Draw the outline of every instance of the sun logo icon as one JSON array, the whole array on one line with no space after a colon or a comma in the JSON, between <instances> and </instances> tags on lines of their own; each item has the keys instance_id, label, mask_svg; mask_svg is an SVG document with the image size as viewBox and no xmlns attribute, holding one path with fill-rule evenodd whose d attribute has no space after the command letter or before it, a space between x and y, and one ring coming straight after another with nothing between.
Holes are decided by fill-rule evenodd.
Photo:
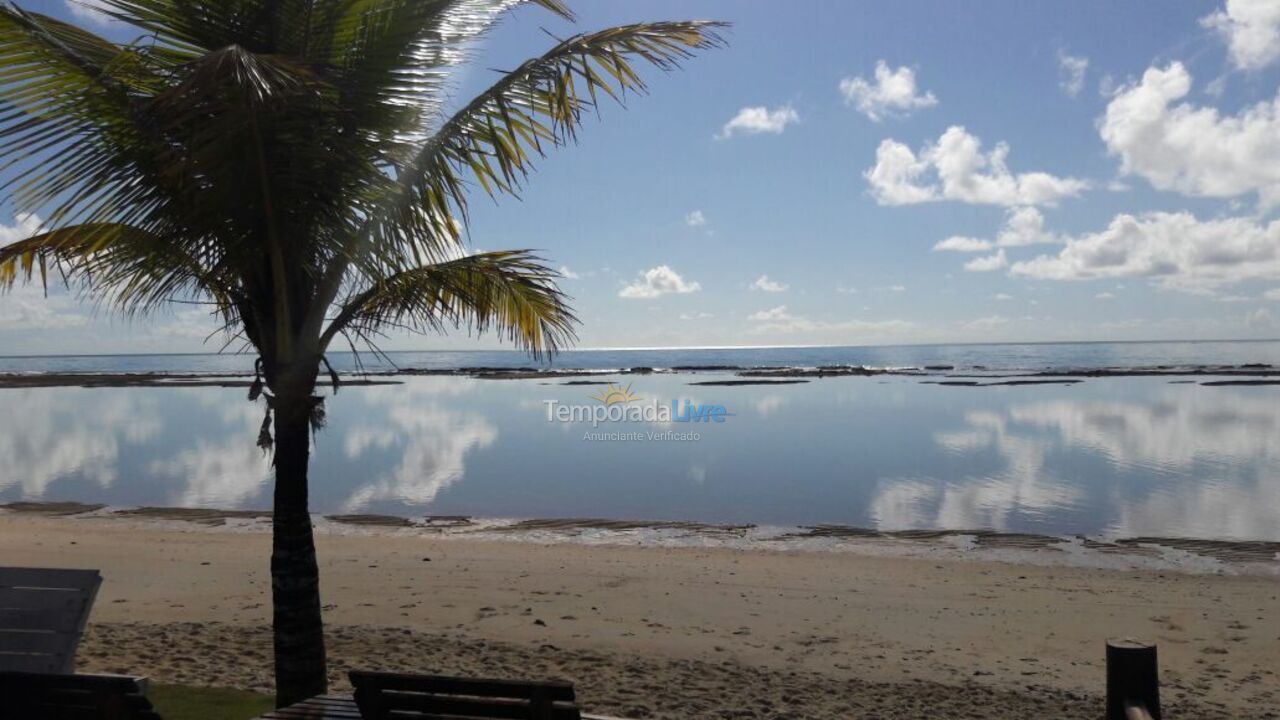
<instances>
[{"instance_id":1,"label":"sun logo icon","mask_svg":"<svg viewBox=\"0 0 1280 720\"><path fill-rule=\"evenodd\" d=\"M618 404L634 402L641 398L632 392L630 383L624 388L619 384L609 383L605 389L592 397L607 406Z\"/></svg>"}]
</instances>

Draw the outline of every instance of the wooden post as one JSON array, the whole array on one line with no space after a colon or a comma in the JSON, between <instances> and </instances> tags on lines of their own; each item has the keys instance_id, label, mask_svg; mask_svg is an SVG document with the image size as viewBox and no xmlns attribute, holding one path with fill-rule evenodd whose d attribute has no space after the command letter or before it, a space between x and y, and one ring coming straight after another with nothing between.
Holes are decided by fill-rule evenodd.
<instances>
[{"instance_id":1,"label":"wooden post","mask_svg":"<svg viewBox=\"0 0 1280 720\"><path fill-rule=\"evenodd\" d=\"M1106 668L1107 690L1106 720L1158 720L1162 718L1159 697L1157 650L1155 645L1128 638L1106 641Z\"/></svg>"}]
</instances>

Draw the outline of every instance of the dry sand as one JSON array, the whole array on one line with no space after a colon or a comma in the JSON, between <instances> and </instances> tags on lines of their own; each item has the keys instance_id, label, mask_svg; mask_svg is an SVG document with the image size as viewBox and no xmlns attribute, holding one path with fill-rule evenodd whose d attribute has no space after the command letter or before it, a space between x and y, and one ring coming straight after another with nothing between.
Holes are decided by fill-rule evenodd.
<instances>
[{"instance_id":1,"label":"dry sand","mask_svg":"<svg viewBox=\"0 0 1280 720\"><path fill-rule=\"evenodd\" d=\"M583 706L591 711L641 718L901 718L1100 717L1105 638L1132 635L1159 643L1166 718L1280 718L1280 584L1275 575L1215 575L1023 565L978 560L880 557L851 553L547 544L449 538L388 529L364 534L321 534L318 539L334 689L345 689L344 670L354 667L471 675L561 677L577 682ZM101 568L105 578L79 658L84 670L145 674L155 681L270 689L268 535L182 522L93 517L50 517L0 512L0 564Z\"/></svg>"}]
</instances>

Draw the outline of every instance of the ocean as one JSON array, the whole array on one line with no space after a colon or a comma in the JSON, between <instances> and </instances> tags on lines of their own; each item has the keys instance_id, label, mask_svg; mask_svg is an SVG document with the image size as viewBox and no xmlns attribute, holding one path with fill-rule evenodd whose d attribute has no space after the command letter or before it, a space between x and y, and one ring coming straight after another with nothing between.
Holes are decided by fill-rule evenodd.
<instances>
[{"instance_id":1,"label":"ocean","mask_svg":"<svg viewBox=\"0 0 1280 720\"><path fill-rule=\"evenodd\" d=\"M1261 384L1280 370L1280 342L1196 342L572 351L555 357L553 368L600 370L594 374L410 373L377 378L389 384L344 387L327 401L327 424L315 433L311 497L317 513L670 521L793 528L832 526L890 531L906 529L989 530L1064 536L1280 540L1280 386ZM244 387L147 385L139 387L0 386L0 501L79 501L113 506L266 509L271 503L270 460L254 443L265 408L246 399ZM220 376L250 371L251 359L242 355L139 355L0 358L0 373L194 373ZM540 367L520 352L390 352L395 369L420 370ZM742 376L740 368L811 368L825 366L891 368L886 374L789 372ZM347 371L357 366L351 355L333 354L334 365ZM366 356L366 369L390 370L388 361ZM626 393L612 406L597 399L612 391Z\"/></svg>"}]
</instances>

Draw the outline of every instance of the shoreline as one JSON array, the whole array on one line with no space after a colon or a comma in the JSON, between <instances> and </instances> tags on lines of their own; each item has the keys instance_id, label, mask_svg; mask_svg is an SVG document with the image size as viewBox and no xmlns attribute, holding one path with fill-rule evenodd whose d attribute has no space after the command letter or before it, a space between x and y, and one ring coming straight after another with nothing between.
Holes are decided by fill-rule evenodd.
<instances>
[{"instance_id":1,"label":"shoreline","mask_svg":"<svg viewBox=\"0 0 1280 720\"><path fill-rule=\"evenodd\" d=\"M1277 588L1275 577L1019 564L989 560L747 548L556 543L438 535L357 526L359 531L316 533L335 681L346 668L376 666L420 671L567 677L579 683L584 706L594 712L658 718L713 718L730 701L772 708L757 716L844 717L875 713L894 718L931 708L945 716L1004 717L1011 715L1096 718L1101 708L1103 643L1108 637L1134 635L1159 643L1164 699L1185 718L1280 717L1280 680L1274 672L1280 621L1273 612ZM105 579L80 656L84 670L141 672L156 681L269 688L269 536L243 517L219 527L186 522L5 513L0 516L0 552L14 564L101 568Z\"/></svg>"},{"instance_id":2,"label":"shoreline","mask_svg":"<svg viewBox=\"0 0 1280 720\"><path fill-rule=\"evenodd\" d=\"M313 514L316 535L388 535L430 538L446 541L503 541L549 545L630 546L662 548L697 548L814 553L849 553L869 556L993 561L1017 564L1121 570L1170 571L1191 574L1251 575L1280 578L1280 541L1141 536L1121 537L1043 534L976 529L945 529L929 528L885 530L839 525L780 526L745 524L721 524L697 521L588 518L483 518L443 515L406 516L373 514ZM199 529L214 532L266 533L270 531L270 510L163 507L113 507L98 503L22 501L0 504L0 519L14 515L119 524L140 529L174 530Z\"/></svg>"},{"instance_id":3,"label":"shoreline","mask_svg":"<svg viewBox=\"0 0 1280 720\"><path fill-rule=\"evenodd\" d=\"M677 549L696 548L748 552L783 552L999 562L1015 565L1093 569L1161 571L1197 575L1245 575L1280 579L1280 541L1182 537L1054 535L984 529L877 529L838 525L787 526L713 523L696 521L589 518L481 518L453 515L316 514L312 514L316 536L388 536L437 540L445 542L492 541L547 545L612 546ZM112 507L100 503L20 501L0 504L0 520L11 517L47 518L158 531L195 531L269 534L270 510L163 507Z\"/></svg>"}]
</instances>

